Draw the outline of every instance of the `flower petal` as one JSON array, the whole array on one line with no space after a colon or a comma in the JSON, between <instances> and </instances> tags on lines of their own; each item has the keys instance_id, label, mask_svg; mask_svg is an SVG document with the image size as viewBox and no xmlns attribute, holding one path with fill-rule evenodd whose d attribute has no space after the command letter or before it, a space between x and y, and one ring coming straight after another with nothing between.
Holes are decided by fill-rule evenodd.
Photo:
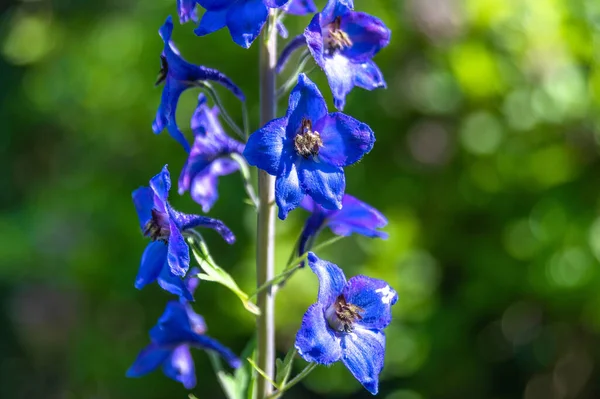
<instances>
[{"instance_id":1,"label":"flower petal","mask_svg":"<svg viewBox=\"0 0 600 399\"><path fill-rule=\"evenodd\" d=\"M311 196L316 203L327 209L341 209L345 186L345 178L343 168L322 162L316 162L313 160L304 160L299 167L299 173L301 186L305 193Z\"/></svg>"},{"instance_id":2,"label":"flower petal","mask_svg":"<svg viewBox=\"0 0 600 399\"><path fill-rule=\"evenodd\" d=\"M171 349L163 347L155 342L152 342L140 352L131 367L127 370L126 375L128 377L140 377L154 370L164 362L171 353Z\"/></svg>"},{"instance_id":3,"label":"flower petal","mask_svg":"<svg viewBox=\"0 0 600 399\"><path fill-rule=\"evenodd\" d=\"M370 152L373 147L375 140L375 135L369 126L349 116L342 113L333 113L326 116L320 120L313 126L315 130L319 132L323 145L318 154L319 159L329 164L344 167L359 161L366 153Z\"/></svg>"},{"instance_id":4,"label":"flower petal","mask_svg":"<svg viewBox=\"0 0 600 399\"><path fill-rule=\"evenodd\" d=\"M163 372L170 378L183 384L186 389L191 389L195 387L196 383L195 366L188 345L178 345L171 353L163 364Z\"/></svg>"},{"instance_id":5,"label":"flower petal","mask_svg":"<svg viewBox=\"0 0 600 399\"><path fill-rule=\"evenodd\" d=\"M287 161L282 162L282 166L275 182L275 198L279 209L278 216L280 219L284 220L290 211L298 207L304 195L304 193L301 188L297 169L292 160L288 159Z\"/></svg>"},{"instance_id":6,"label":"flower petal","mask_svg":"<svg viewBox=\"0 0 600 399\"><path fill-rule=\"evenodd\" d=\"M303 34L306 40L307 45L309 50L315 61L321 68L324 68L325 61L324 58L324 46L322 32L321 21L322 17L320 13L314 16L305 30Z\"/></svg>"},{"instance_id":7,"label":"flower petal","mask_svg":"<svg viewBox=\"0 0 600 399\"><path fill-rule=\"evenodd\" d=\"M158 285L163 289L168 292L175 295L179 296L180 300L190 301L194 301L192 293L188 290L187 286L182 278L172 273L170 268L166 263L161 270L157 280Z\"/></svg>"},{"instance_id":8,"label":"flower petal","mask_svg":"<svg viewBox=\"0 0 600 399\"><path fill-rule=\"evenodd\" d=\"M346 301L363 309L361 314L362 320L358 321L358 324L369 329L384 329L391 321L391 306L395 304L398 298L396 291L388 285L385 281L360 275L351 278L345 287L343 293Z\"/></svg>"},{"instance_id":9,"label":"flower petal","mask_svg":"<svg viewBox=\"0 0 600 399\"><path fill-rule=\"evenodd\" d=\"M388 237L387 233L377 230L386 226L388 222L386 218L376 209L350 195L345 194L342 203L342 209L329 215L327 219L327 225L336 235L347 236L356 233L370 237L379 237L384 239Z\"/></svg>"},{"instance_id":10,"label":"flower petal","mask_svg":"<svg viewBox=\"0 0 600 399\"><path fill-rule=\"evenodd\" d=\"M168 194L171 187L171 183L170 176L167 165L165 165L159 174L155 175L150 181L150 186L154 192L158 197L161 201L166 202L168 198Z\"/></svg>"},{"instance_id":11,"label":"flower petal","mask_svg":"<svg viewBox=\"0 0 600 399\"><path fill-rule=\"evenodd\" d=\"M200 282L200 279L196 275L200 273L200 269L197 267L193 267L189 272L186 277L184 281L185 281L186 287L192 294L194 293Z\"/></svg>"},{"instance_id":12,"label":"flower petal","mask_svg":"<svg viewBox=\"0 0 600 399\"><path fill-rule=\"evenodd\" d=\"M379 375L383 367L385 351L385 336L384 332L374 331L360 328L357 328L351 333L343 335L341 344L343 352L342 361L357 380L372 394L377 394L378 390Z\"/></svg>"},{"instance_id":13,"label":"flower petal","mask_svg":"<svg viewBox=\"0 0 600 399\"><path fill-rule=\"evenodd\" d=\"M170 222L170 234L168 244L168 255L167 259L171 271L174 275L184 277L189 267L190 258L189 253L189 248L183 237L175 220L171 219Z\"/></svg>"},{"instance_id":14,"label":"flower petal","mask_svg":"<svg viewBox=\"0 0 600 399\"><path fill-rule=\"evenodd\" d=\"M363 88L367 90L372 90L378 88L386 88L386 83L380 70L375 63L371 59L361 64L353 64L354 76L354 84L359 87Z\"/></svg>"},{"instance_id":15,"label":"flower petal","mask_svg":"<svg viewBox=\"0 0 600 399\"><path fill-rule=\"evenodd\" d=\"M190 194L193 200L202 207L202 211L206 213L209 212L212 207L218 199L218 179L216 175L212 174L208 170L202 171L204 172L198 173L193 179L190 188Z\"/></svg>"},{"instance_id":16,"label":"flower petal","mask_svg":"<svg viewBox=\"0 0 600 399\"><path fill-rule=\"evenodd\" d=\"M276 23L276 28L278 33L281 38L286 39L288 38L289 34L288 30L287 29L283 23L282 20L278 19Z\"/></svg>"},{"instance_id":17,"label":"flower petal","mask_svg":"<svg viewBox=\"0 0 600 399\"><path fill-rule=\"evenodd\" d=\"M324 99L317 86L302 72L298 77L298 82L292 90L290 94L287 115L288 123L286 128L286 132L288 139L295 137L302 125L302 121L305 119L316 121L327 115L327 107Z\"/></svg>"},{"instance_id":18,"label":"flower petal","mask_svg":"<svg viewBox=\"0 0 600 399\"><path fill-rule=\"evenodd\" d=\"M334 104L337 109L341 111L344 109L346 95L351 91L354 86L354 71L352 63L347 58L337 52L333 57L325 57L323 68L327 77L334 99Z\"/></svg>"},{"instance_id":19,"label":"flower petal","mask_svg":"<svg viewBox=\"0 0 600 399\"><path fill-rule=\"evenodd\" d=\"M348 12L341 16L340 29L347 34L352 42L352 46L342 50L343 55L349 58L355 63L361 63L369 60L382 48L388 45L390 41L391 32L380 19L362 12Z\"/></svg>"},{"instance_id":20,"label":"flower petal","mask_svg":"<svg viewBox=\"0 0 600 399\"><path fill-rule=\"evenodd\" d=\"M249 48L252 43L260 33L261 30L268 17L268 12L263 0L237 0L229 9L226 18L228 28L235 43L245 48Z\"/></svg>"},{"instance_id":21,"label":"flower petal","mask_svg":"<svg viewBox=\"0 0 600 399\"><path fill-rule=\"evenodd\" d=\"M182 25L190 20L197 22L197 14L195 8L197 0L177 0L177 6L180 22Z\"/></svg>"},{"instance_id":22,"label":"flower petal","mask_svg":"<svg viewBox=\"0 0 600 399\"><path fill-rule=\"evenodd\" d=\"M289 41L288 43L282 51L277 62L276 69L276 73L281 73L290 57L295 51L302 47L306 45L306 38L302 35L298 35Z\"/></svg>"},{"instance_id":23,"label":"flower petal","mask_svg":"<svg viewBox=\"0 0 600 399\"><path fill-rule=\"evenodd\" d=\"M132 192L132 197L140 225L141 229L144 230L147 223L152 217L152 210L154 206L154 193L151 188L147 187L141 187Z\"/></svg>"},{"instance_id":24,"label":"flower petal","mask_svg":"<svg viewBox=\"0 0 600 399\"><path fill-rule=\"evenodd\" d=\"M167 259L167 245L160 241L155 241L148 244L143 253L140 265L135 281L135 288L140 289L156 280L158 277L161 271L165 266Z\"/></svg>"},{"instance_id":25,"label":"flower petal","mask_svg":"<svg viewBox=\"0 0 600 399\"><path fill-rule=\"evenodd\" d=\"M188 305L177 301L169 301L166 306L164 311L157 323L149 332L152 341L165 345L177 345L189 341L194 334L192 330L186 306Z\"/></svg>"},{"instance_id":26,"label":"flower petal","mask_svg":"<svg viewBox=\"0 0 600 399\"><path fill-rule=\"evenodd\" d=\"M264 4L269 8L277 8L281 7L290 1L291 0L263 0Z\"/></svg>"},{"instance_id":27,"label":"flower petal","mask_svg":"<svg viewBox=\"0 0 600 399\"><path fill-rule=\"evenodd\" d=\"M190 151L189 143L178 127L176 120L176 109L181 93L188 87L169 76L167 76L161 97L161 101L154 121L152 127L154 133L159 134L163 129L167 128L170 135L179 143L183 146L186 152Z\"/></svg>"},{"instance_id":28,"label":"flower petal","mask_svg":"<svg viewBox=\"0 0 600 399\"><path fill-rule=\"evenodd\" d=\"M298 351L298 354L306 361L324 365L329 365L341 359L342 353L340 339L328 326L321 303L317 303L310 306L304 315L301 326L296 336L295 347Z\"/></svg>"},{"instance_id":29,"label":"flower petal","mask_svg":"<svg viewBox=\"0 0 600 399\"><path fill-rule=\"evenodd\" d=\"M203 15L198 26L193 32L198 36L204 36L211 33L221 29L226 26L226 19L228 8L220 8L222 9L207 10Z\"/></svg>"},{"instance_id":30,"label":"flower petal","mask_svg":"<svg viewBox=\"0 0 600 399\"><path fill-rule=\"evenodd\" d=\"M328 0L328 1L321 13L323 22L323 26L333 21L337 16L341 16L353 10L354 8L354 4L353 0Z\"/></svg>"},{"instance_id":31,"label":"flower petal","mask_svg":"<svg viewBox=\"0 0 600 399\"><path fill-rule=\"evenodd\" d=\"M336 265L330 262L319 259L313 252L309 252L308 257L309 268L318 276L319 284L318 303L322 305L325 308L331 305L343 291L346 281L343 271Z\"/></svg>"},{"instance_id":32,"label":"flower petal","mask_svg":"<svg viewBox=\"0 0 600 399\"><path fill-rule=\"evenodd\" d=\"M320 232L323 226L325 219L325 214L322 212L315 212L307 219L304 226L299 240L298 249L298 255L300 256L312 248L313 243Z\"/></svg>"},{"instance_id":33,"label":"flower petal","mask_svg":"<svg viewBox=\"0 0 600 399\"><path fill-rule=\"evenodd\" d=\"M285 133L287 122L287 118L279 118L271 121L261 128L252 134L250 136L243 152L245 158L249 164L265 171L269 174L274 176L278 174L284 145Z\"/></svg>"},{"instance_id":34,"label":"flower petal","mask_svg":"<svg viewBox=\"0 0 600 399\"><path fill-rule=\"evenodd\" d=\"M215 352L221 356L232 368L237 368L241 366L241 360L228 348L216 340L210 337L205 335L195 334L190 344L196 347L206 350L211 350Z\"/></svg>"},{"instance_id":35,"label":"flower petal","mask_svg":"<svg viewBox=\"0 0 600 399\"><path fill-rule=\"evenodd\" d=\"M226 8L232 5L236 0L197 0L198 3L204 8L208 10L219 9Z\"/></svg>"},{"instance_id":36,"label":"flower petal","mask_svg":"<svg viewBox=\"0 0 600 399\"><path fill-rule=\"evenodd\" d=\"M289 14L301 16L310 13L315 13L317 10L317 8L312 0L291 0L286 8L286 12Z\"/></svg>"},{"instance_id":37,"label":"flower petal","mask_svg":"<svg viewBox=\"0 0 600 399\"><path fill-rule=\"evenodd\" d=\"M221 235L221 236L227 243L232 244L235 242L235 237L231 230L220 220L203 216L191 214L185 214L177 211L169 207L170 214L176 221L181 230L183 231L197 227L209 228L214 230Z\"/></svg>"}]
</instances>

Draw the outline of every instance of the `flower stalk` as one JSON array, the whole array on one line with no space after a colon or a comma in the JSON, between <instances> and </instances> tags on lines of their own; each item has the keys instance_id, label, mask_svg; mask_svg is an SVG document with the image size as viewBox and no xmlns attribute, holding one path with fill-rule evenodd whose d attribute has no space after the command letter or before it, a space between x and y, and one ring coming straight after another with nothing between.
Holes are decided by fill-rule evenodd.
<instances>
[{"instance_id":1,"label":"flower stalk","mask_svg":"<svg viewBox=\"0 0 600 399\"><path fill-rule=\"evenodd\" d=\"M258 170L258 199L256 271L257 281L257 288L259 288L274 277L275 219L274 201L275 197L275 178L262 170ZM276 118L276 73L275 69L277 60L277 32L275 28L277 17L276 9L270 9L267 24L263 29L264 36L260 41L260 62L259 66L260 92L260 121L263 125ZM257 319L257 365L272 381L274 377L275 351L274 298L272 290L267 290L257 293L257 304L261 311L261 315ZM259 398L264 398L272 394L272 386L268 379L259 374L256 382L257 394Z\"/></svg>"}]
</instances>

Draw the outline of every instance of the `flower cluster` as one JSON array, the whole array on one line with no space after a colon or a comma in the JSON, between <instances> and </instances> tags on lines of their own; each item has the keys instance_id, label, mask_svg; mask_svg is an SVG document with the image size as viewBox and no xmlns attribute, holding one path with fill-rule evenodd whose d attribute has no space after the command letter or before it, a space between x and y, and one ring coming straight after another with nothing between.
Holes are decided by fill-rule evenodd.
<instances>
[{"instance_id":1,"label":"flower cluster","mask_svg":"<svg viewBox=\"0 0 600 399\"><path fill-rule=\"evenodd\" d=\"M158 85L164 83L161 100L152 128L156 135L165 129L189 154L178 180L178 194L188 193L204 212L209 212L218 199L218 179L241 169L248 194L254 199L247 167L254 166L275 177L275 199L280 220L299 206L310 212L293 254L301 257L302 263L292 267L297 270L306 263L319 279L318 299L304 314L295 342L297 353L309 363L328 365L340 360L369 392L377 394L385 352L385 329L391 321L391 306L397 302L397 293L384 281L360 275L347 280L340 268L310 252L321 231L327 227L339 237L355 233L369 237L387 238L382 229L388 221L378 210L346 193L345 168L357 163L374 148L375 134L368 125L342 112L330 112L318 86L299 68L292 76L294 85L283 85L280 91L287 92L292 86L285 115L272 120L245 137L250 131L244 118L244 130L240 128L224 109L217 93L208 82L216 82L231 92L243 103L247 101L241 89L220 71L186 62L172 42L173 21L170 15L158 31L164 43ZM196 385L195 369L190 350L194 347L217 353L234 369L243 363L231 350L206 335L205 320L191 308L199 277L214 281L202 259L199 263L205 273L190 267L190 248L208 258L204 240L196 229L203 228L214 230L230 245L236 241L233 233L222 221L205 216L183 213L173 208L168 199L172 181L166 165L145 187L139 187L132 195L142 234L151 240L144 251L134 286L140 289L153 282L179 299L169 301L163 314L150 332L150 344L140 352L126 375L139 377L161 367L165 374L190 389ZM382 73L372 59L390 41L390 31L380 19L355 10L353 0L329 0L323 10L315 14L303 34L292 38L280 54L276 70L280 73L296 51L303 48L305 60L311 56L327 77L336 109L343 111L347 94L356 86L369 90L386 86ZM245 48L249 48L263 29L277 29L282 37L288 37L282 18L285 14L304 15L318 12L313 0L177 0L176 5L180 23L198 22L195 33L202 36L227 27L234 42ZM204 93L199 93L197 106L190 120L192 145L176 122L176 111L181 93L192 88L205 90L215 105L210 107ZM244 299L248 298L224 270L217 273L227 277L225 285ZM231 138L220 121L221 117L244 141ZM200 18L197 5L205 9Z\"/></svg>"}]
</instances>

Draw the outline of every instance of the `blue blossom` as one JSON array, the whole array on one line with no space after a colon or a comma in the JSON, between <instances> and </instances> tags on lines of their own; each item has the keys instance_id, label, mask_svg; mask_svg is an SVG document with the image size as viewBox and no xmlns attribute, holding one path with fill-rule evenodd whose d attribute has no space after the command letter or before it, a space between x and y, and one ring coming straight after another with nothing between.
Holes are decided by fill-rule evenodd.
<instances>
[{"instance_id":1,"label":"blue blossom","mask_svg":"<svg viewBox=\"0 0 600 399\"><path fill-rule=\"evenodd\" d=\"M249 164L257 167L276 177L275 188L275 196L279 211L279 218L285 219L288 213L299 205L305 195L310 196L316 203L329 210L341 209L345 185L344 167L354 164L373 148L375 139L373 131L366 125L343 113L328 113L325 101L315 84L303 74L299 74L297 86L291 92L286 116L271 121L251 135L244 151L244 155Z\"/></svg>"},{"instance_id":2,"label":"blue blossom","mask_svg":"<svg viewBox=\"0 0 600 399\"><path fill-rule=\"evenodd\" d=\"M199 26L195 29L195 33L199 36L203 36L227 26L234 42L239 45L245 48L249 48L253 42L260 33L268 17L268 10L271 8L279 8L286 4L289 0L198 0L198 3L207 10L202 17Z\"/></svg>"},{"instance_id":3,"label":"blue blossom","mask_svg":"<svg viewBox=\"0 0 600 399\"><path fill-rule=\"evenodd\" d=\"M307 250L311 248L313 243L320 231L326 227L330 228L334 234L341 236L348 236L354 233L360 234L369 237L377 237L385 239L389 236L384 232L377 229L387 226L387 219L378 210L348 194L345 194L342 201L342 210L328 210L315 203L309 196L305 197L301 203L302 207L312 213L306 221L300 238L299 247L299 255L301 255Z\"/></svg>"},{"instance_id":4,"label":"blue blossom","mask_svg":"<svg viewBox=\"0 0 600 399\"><path fill-rule=\"evenodd\" d=\"M389 44L391 32L380 19L365 13L353 11L353 0L329 0L323 11L315 15L304 32L304 36L309 49L317 64L324 70L334 97L334 102L337 109L343 110L346 96L355 85L369 90L386 86L381 72L377 66L371 59L378 51Z\"/></svg>"},{"instance_id":5,"label":"blue blossom","mask_svg":"<svg viewBox=\"0 0 600 399\"><path fill-rule=\"evenodd\" d=\"M360 275L353 277L347 282L341 269L334 264L320 259L310 251L308 257L309 266L319 279L319 289L317 303L310 306L304 316L296 338L295 346L300 356L307 361L325 365L329 365L341 360L357 380L372 394L378 393L378 378L384 364L385 346L385 335L383 330L391 321L391 306L397 302L397 293L384 281Z\"/></svg>"},{"instance_id":6,"label":"blue blossom","mask_svg":"<svg viewBox=\"0 0 600 399\"><path fill-rule=\"evenodd\" d=\"M161 58L161 69L157 84L164 82L164 87L159 108L152 126L154 133L158 134L166 127L169 134L179 142L188 153L190 149L189 144L177 125L175 116L179 98L183 91L195 86L197 81L211 80L219 83L234 93L241 101L245 101L244 94L231 80L219 71L201 66L193 65L182 58L171 40L173 25L170 15L159 30L160 35L164 42L164 46Z\"/></svg>"},{"instance_id":7,"label":"blue blossom","mask_svg":"<svg viewBox=\"0 0 600 399\"><path fill-rule=\"evenodd\" d=\"M314 0L292 0L286 4L285 9L288 14L297 15L301 16L306 14L313 13L317 11L317 9L313 1Z\"/></svg>"},{"instance_id":8,"label":"blue blossom","mask_svg":"<svg viewBox=\"0 0 600 399\"><path fill-rule=\"evenodd\" d=\"M233 173L239 169L239 164L228 156L233 153L241 154L244 148L244 144L228 136L223 129L218 118L219 112L218 107L208 108L205 95L200 94L198 98L198 105L192 118L191 125L195 138L191 151L179 178L179 193L182 194L189 190L192 198L202 206L203 212L208 212L218 198L218 177Z\"/></svg>"},{"instance_id":9,"label":"blue blossom","mask_svg":"<svg viewBox=\"0 0 600 399\"><path fill-rule=\"evenodd\" d=\"M144 234L152 240L145 249L135 283L135 287L139 289L156 280L161 287L167 291L185 298L192 300L191 294L184 285L180 276L184 276L188 270L190 261L189 248L182 233L189 229L197 227L204 227L214 229L230 244L235 241L234 235L224 223L219 220L201 216L184 214L173 209L167 200L171 184L169 173L166 164L161 172L151 179L149 187L141 187L134 191L132 195L141 228Z\"/></svg>"},{"instance_id":10,"label":"blue blossom","mask_svg":"<svg viewBox=\"0 0 600 399\"><path fill-rule=\"evenodd\" d=\"M190 351L191 347L214 351L223 357L231 367L238 368L241 364L240 359L227 348L214 339L204 335L207 329L203 317L195 313L187 301L172 301L167 304L165 311L158 322L150 331L151 343L141 351L133 364L125 374L129 377L140 377L162 366L163 372L169 377L183 384L186 389L191 389L195 387L196 383L195 367ZM198 282L197 278L187 279L188 290L193 291Z\"/></svg>"},{"instance_id":11,"label":"blue blossom","mask_svg":"<svg viewBox=\"0 0 600 399\"><path fill-rule=\"evenodd\" d=\"M198 17L196 9L197 0L177 0L177 4L178 14L180 19L180 23L182 24L186 23L191 20L191 21L198 22Z\"/></svg>"}]
</instances>

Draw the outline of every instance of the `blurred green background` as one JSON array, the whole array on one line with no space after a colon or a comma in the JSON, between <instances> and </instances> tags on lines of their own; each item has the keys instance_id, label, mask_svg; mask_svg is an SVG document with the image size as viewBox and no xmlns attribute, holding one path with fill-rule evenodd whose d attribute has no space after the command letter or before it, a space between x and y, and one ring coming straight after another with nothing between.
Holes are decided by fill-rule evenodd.
<instances>
[{"instance_id":1,"label":"blurred green background","mask_svg":"<svg viewBox=\"0 0 600 399\"><path fill-rule=\"evenodd\" d=\"M392 30L392 44L375 57L388 82L388 90L367 91L356 89L349 95L346 112L371 125L378 139L373 151L359 164L347 169L347 191L380 209L389 218L388 241L351 237L319 254L343 267L348 276L361 273L385 279L400 293L393 324L388 328L388 347L379 396L386 399L477 398L567 399L600 397L600 219L599 214L600 2L589 0L356 0L356 8L379 16ZM0 4L0 139L5 175L0 181L0 398L186 399L187 391L158 372L141 379L125 379L125 371L148 340L147 333L171 297L154 285L139 291L132 286L146 242L139 230L130 194L168 163L175 179L186 158L180 146L165 133L155 137L150 130L162 89L154 87L162 44L156 32L168 14L175 14L175 0L138 1L28 0ZM237 245L229 247L213 233L206 233L215 259L235 277L247 292L253 289L255 216L244 200L239 174L221 179L219 200L210 215L224 220L238 235ZM187 60L220 69L238 82L249 98L253 129L257 127L257 45L246 51L232 43L226 29L202 39L192 34L193 26L175 24L174 40ZM206 317L210 333L239 353L253 332L253 319L230 292L215 284L203 283L197 293L195 309ZM278 294L277 349L284 354L290 346L305 310L316 299L316 277L307 271L299 274ZM319 369L287 396L291 398L370 397L341 365ZM307 213L297 209L286 223L279 223L277 255L280 267L286 260ZM199 384L193 392L200 398L222 398L205 353L195 351ZM198 92L184 93L178 113L179 125L187 131ZM172 190L172 204L187 213L200 212L199 206ZM285 22L292 35L301 31L310 17L288 17ZM331 95L321 70L311 74L331 104ZM228 92L222 95L232 114L240 120L239 104Z\"/></svg>"}]
</instances>

